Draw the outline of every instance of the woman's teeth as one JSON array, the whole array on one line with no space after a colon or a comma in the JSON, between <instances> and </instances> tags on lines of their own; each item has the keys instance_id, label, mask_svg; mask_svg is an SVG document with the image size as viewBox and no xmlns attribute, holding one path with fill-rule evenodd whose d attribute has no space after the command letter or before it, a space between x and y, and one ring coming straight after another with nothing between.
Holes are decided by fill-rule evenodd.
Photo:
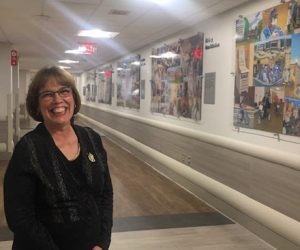
<instances>
[{"instance_id":1,"label":"woman's teeth","mask_svg":"<svg viewBox=\"0 0 300 250\"><path fill-rule=\"evenodd\" d=\"M65 108L61 107L62 108L55 108L52 110L54 114L55 113L61 113L65 112Z\"/></svg>"}]
</instances>

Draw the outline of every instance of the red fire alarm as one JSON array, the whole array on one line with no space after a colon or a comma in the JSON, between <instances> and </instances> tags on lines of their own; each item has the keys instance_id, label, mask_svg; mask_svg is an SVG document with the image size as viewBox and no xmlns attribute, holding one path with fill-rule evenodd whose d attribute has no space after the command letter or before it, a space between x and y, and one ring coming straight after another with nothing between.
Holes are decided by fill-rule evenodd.
<instances>
[{"instance_id":1,"label":"red fire alarm","mask_svg":"<svg viewBox=\"0 0 300 250\"><path fill-rule=\"evenodd\" d=\"M18 63L18 54L16 50L11 50L11 64L12 66L16 66Z\"/></svg>"},{"instance_id":2,"label":"red fire alarm","mask_svg":"<svg viewBox=\"0 0 300 250\"><path fill-rule=\"evenodd\" d=\"M196 48L194 51L194 58L197 59L201 59L202 57L202 49L200 48Z\"/></svg>"},{"instance_id":3,"label":"red fire alarm","mask_svg":"<svg viewBox=\"0 0 300 250\"><path fill-rule=\"evenodd\" d=\"M105 71L105 77L107 78L111 78L112 74L112 72L110 71Z\"/></svg>"}]
</instances>

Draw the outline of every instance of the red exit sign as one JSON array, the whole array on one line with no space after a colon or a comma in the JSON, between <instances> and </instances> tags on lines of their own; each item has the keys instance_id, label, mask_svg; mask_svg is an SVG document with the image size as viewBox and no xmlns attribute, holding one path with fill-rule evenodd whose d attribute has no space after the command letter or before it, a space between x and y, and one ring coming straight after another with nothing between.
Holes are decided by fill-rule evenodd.
<instances>
[{"instance_id":1,"label":"red exit sign","mask_svg":"<svg viewBox=\"0 0 300 250\"><path fill-rule=\"evenodd\" d=\"M16 50L11 50L11 64L12 66L16 66L18 63L18 54Z\"/></svg>"}]
</instances>

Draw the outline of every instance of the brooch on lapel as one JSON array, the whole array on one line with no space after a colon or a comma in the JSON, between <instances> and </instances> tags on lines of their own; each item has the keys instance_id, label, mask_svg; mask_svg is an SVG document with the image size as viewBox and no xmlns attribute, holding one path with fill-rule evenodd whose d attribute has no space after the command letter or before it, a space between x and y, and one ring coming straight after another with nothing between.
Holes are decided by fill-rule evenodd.
<instances>
[{"instance_id":1,"label":"brooch on lapel","mask_svg":"<svg viewBox=\"0 0 300 250\"><path fill-rule=\"evenodd\" d=\"M88 158L91 162L95 162L96 161L94 155L93 154L89 152L88 154Z\"/></svg>"}]
</instances>

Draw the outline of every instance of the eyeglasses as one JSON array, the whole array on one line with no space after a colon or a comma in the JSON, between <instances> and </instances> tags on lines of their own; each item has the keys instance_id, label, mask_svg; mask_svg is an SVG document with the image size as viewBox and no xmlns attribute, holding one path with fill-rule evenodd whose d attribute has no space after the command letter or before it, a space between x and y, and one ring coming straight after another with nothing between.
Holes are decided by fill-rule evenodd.
<instances>
[{"instance_id":1,"label":"eyeglasses","mask_svg":"<svg viewBox=\"0 0 300 250\"><path fill-rule=\"evenodd\" d=\"M56 92L60 97L65 98L70 97L72 94L72 89L69 87L63 87L55 91L44 91L39 94L39 96L41 99L49 101L54 99Z\"/></svg>"}]
</instances>

